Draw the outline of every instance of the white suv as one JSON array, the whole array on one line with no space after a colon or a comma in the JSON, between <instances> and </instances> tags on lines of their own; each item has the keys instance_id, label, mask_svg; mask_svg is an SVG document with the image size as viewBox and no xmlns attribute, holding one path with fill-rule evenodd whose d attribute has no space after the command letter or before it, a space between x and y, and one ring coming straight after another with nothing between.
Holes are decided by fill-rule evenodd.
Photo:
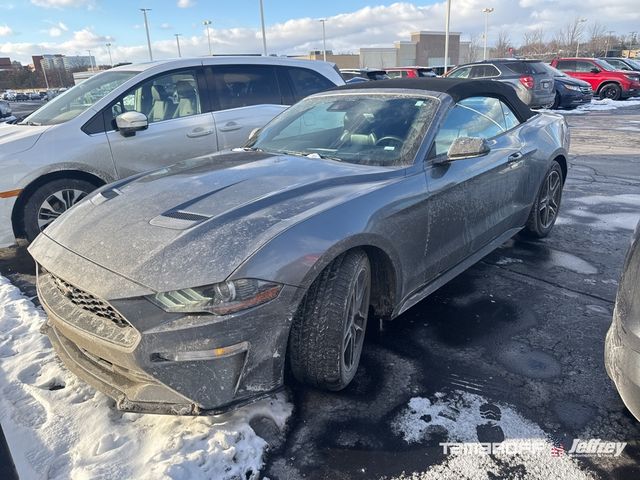
<instances>
[{"instance_id":1,"label":"white suv","mask_svg":"<svg viewBox=\"0 0 640 480\"><path fill-rule=\"evenodd\" d=\"M245 143L251 131L264 125L288 106L309 95L345 83L334 65L326 62L268 57L207 57L187 59L178 59L118 67L93 76L54 99L17 124L0 126L0 248L13 244L16 236L31 240L52 221L98 186L144 171L213 152L239 146Z\"/></svg>"}]
</instances>

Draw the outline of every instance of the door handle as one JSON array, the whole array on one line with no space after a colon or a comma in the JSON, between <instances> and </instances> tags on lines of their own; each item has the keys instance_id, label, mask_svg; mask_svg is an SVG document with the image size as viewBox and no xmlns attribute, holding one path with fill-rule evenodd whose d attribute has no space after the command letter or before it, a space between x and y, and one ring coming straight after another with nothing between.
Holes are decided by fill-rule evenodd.
<instances>
[{"instance_id":1,"label":"door handle","mask_svg":"<svg viewBox=\"0 0 640 480\"><path fill-rule=\"evenodd\" d=\"M202 128L197 128L187 133L187 137L191 138L195 138L212 134L214 129L210 129L206 130Z\"/></svg>"},{"instance_id":2,"label":"door handle","mask_svg":"<svg viewBox=\"0 0 640 480\"><path fill-rule=\"evenodd\" d=\"M524 157L524 155L519 151L508 156L508 160L507 158L508 163L516 162Z\"/></svg>"},{"instance_id":3,"label":"door handle","mask_svg":"<svg viewBox=\"0 0 640 480\"><path fill-rule=\"evenodd\" d=\"M224 126L219 128L220 131L225 132L229 132L238 130L242 128L242 125L241 125L234 121L229 121L231 122L227 122Z\"/></svg>"}]
</instances>

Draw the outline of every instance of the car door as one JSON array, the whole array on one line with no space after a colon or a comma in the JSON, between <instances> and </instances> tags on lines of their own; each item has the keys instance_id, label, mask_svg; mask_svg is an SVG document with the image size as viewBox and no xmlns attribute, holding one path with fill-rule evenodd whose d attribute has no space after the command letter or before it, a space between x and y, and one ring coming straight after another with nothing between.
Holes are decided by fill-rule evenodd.
<instances>
[{"instance_id":1,"label":"car door","mask_svg":"<svg viewBox=\"0 0 640 480\"><path fill-rule=\"evenodd\" d=\"M515 226L522 207L520 199L524 195L519 191L526 176L526 159L532 152L522 152L523 145L518 135L519 122L511 110L498 99L489 97L475 97L462 100L451 109L439 129L426 166L427 185L431 199L429 214L429 229L426 253L426 282L431 280L460 262ZM478 137L486 139L491 149L489 153L479 157L450 161L446 160L449 147L457 137Z\"/></svg>"},{"instance_id":2,"label":"car door","mask_svg":"<svg viewBox=\"0 0 640 480\"><path fill-rule=\"evenodd\" d=\"M106 124L114 128L106 133L118 175L124 177L144 171L172 164L182 160L209 154L218 150L214 119L210 111L205 107L205 98L202 94L204 82L200 68L178 70L150 78L131 89L110 105L104 113L107 118ZM117 115L127 111L136 111L146 114L148 121L148 128L126 137L116 130L114 120Z\"/></svg>"},{"instance_id":3,"label":"car door","mask_svg":"<svg viewBox=\"0 0 640 480\"><path fill-rule=\"evenodd\" d=\"M278 114L287 108L283 100L274 65L241 65L214 65L206 68L206 76L214 110L213 115L216 125L218 143L221 150L241 146L245 144L252 130L262 127Z\"/></svg>"}]
</instances>

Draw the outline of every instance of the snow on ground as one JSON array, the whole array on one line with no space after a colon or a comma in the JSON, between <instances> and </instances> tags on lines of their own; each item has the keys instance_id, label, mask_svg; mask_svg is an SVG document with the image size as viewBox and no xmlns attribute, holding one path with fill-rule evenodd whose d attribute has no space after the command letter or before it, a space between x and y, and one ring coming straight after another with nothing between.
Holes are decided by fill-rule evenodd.
<instances>
[{"instance_id":1,"label":"snow on ground","mask_svg":"<svg viewBox=\"0 0 640 480\"><path fill-rule=\"evenodd\" d=\"M415 397L410 400L408 405L394 420L392 427L408 444L442 438L443 429L445 434L444 442L498 442L504 437L504 444L515 446L532 441L548 444L548 449L538 453L529 453L490 455L483 453L448 453L443 462L430 468L426 471L403 474L397 480L465 479L521 478L547 480L551 478L572 480L591 479L592 475L583 471L573 459L565 455L551 456L551 449L553 444L538 426L524 418L511 407L501 403L490 403L482 396L462 391L455 391L448 394L436 393L433 399Z\"/></svg>"},{"instance_id":2,"label":"snow on ground","mask_svg":"<svg viewBox=\"0 0 640 480\"><path fill-rule=\"evenodd\" d=\"M118 412L110 399L85 384L65 369L55 355L47 338L38 331L46 315L6 279L0 276L0 420L9 444L20 477L24 479L105 479L125 478L148 479L215 479L258 478L267 443L248 425L252 419L262 416L270 418L282 429L291 413L292 406L282 394L271 400L265 400L223 416L213 417L184 417L145 415Z\"/></svg>"},{"instance_id":3,"label":"snow on ground","mask_svg":"<svg viewBox=\"0 0 640 480\"><path fill-rule=\"evenodd\" d=\"M640 105L640 98L632 98L625 100L619 100L603 99L593 98L591 103L578 106L577 108L570 110L556 110L542 109L537 111L551 112L554 113L560 113L564 115L571 114L584 114L595 111L604 111L615 110L615 109Z\"/></svg>"}]
</instances>

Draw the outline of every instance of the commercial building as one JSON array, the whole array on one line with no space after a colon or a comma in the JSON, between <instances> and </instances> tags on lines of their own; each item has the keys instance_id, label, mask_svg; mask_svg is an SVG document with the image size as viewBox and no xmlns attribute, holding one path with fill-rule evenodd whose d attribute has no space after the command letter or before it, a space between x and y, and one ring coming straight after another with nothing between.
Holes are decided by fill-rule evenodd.
<instances>
[{"instance_id":1,"label":"commercial building","mask_svg":"<svg viewBox=\"0 0 640 480\"><path fill-rule=\"evenodd\" d=\"M67 56L60 54L45 54L32 56L34 70L41 75L43 74L43 69L48 71L61 70L70 72L82 69L88 69L95 66L95 58L92 56Z\"/></svg>"}]
</instances>

